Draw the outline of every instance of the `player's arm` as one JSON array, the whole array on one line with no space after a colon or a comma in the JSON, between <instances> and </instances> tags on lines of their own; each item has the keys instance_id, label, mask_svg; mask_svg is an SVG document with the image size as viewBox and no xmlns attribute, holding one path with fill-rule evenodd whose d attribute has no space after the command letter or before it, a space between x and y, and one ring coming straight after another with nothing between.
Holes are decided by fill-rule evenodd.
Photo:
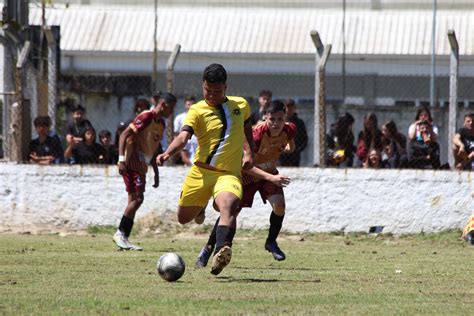
<instances>
[{"instance_id":1,"label":"player's arm","mask_svg":"<svg viewBox=\"0 0 474 316\"><path fill-rule=\"evenodd\" d=\"M120 135L119 140L118 157L119 155L118 161L118 165L119 173L122 174L125 172L125 147L126 141L128 137L135 134L131 127L129 125Z\"/></svg>"},{"instance_id":2,"label":"player's arm","mask_svg":"<svg viewBox=\"0 0 474 316\"><path fill-rule=\"evenodd\" d=\"M245 139L244 140L244 152L242 165L242 169L247 170L253 167L254 153L254 149L253 136L251 119L250 118L245 121L244 126Z\"/></svg>"},{"instance_id":3,"label":"player's arm","mask_svg":"<svg viewBox=\"0 0 474 316\"><path fill-rule=\"evenodd\" d=\"M291 139L287 144L284 149L283 152L284 153L290 153L294 151L296 147L294 139Z\"/></svg>"},{"instance_id":4,"label":"player's arm","mask_svg":"<svg viewBox=\"0 0 474 316\"><path fill-rule=\"evenodd\" d=\"M192 135L192 128L186 125L184 125L181 132L176 137L171 143L168 147L165 152L157 156L156 161L157 165L161 166L166 161L172 156L182 150Z\"/></svg>"},{"instance_id":5,"label":"player's arm","mask_svg":"<svg viewBox=\"0 0 474 316\"><path fill-rule=\"evenodd\" d=\"M256 167L251 167L253 168L246 170L242 171L256 178L271 182L276 185L280 187L284 187L288 185L290 183L291 179L285 175L277 174L276 175L266 172L263 170Z\"/></svg>"}]
</instances>

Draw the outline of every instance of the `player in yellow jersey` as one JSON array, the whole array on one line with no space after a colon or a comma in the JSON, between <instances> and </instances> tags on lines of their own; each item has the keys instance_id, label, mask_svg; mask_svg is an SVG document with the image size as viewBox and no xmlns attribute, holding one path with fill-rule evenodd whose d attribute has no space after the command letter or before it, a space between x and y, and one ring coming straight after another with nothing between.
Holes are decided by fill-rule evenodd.
<instances>
[{"instance_id":1,"label":"player in yellow jersey","mask_svg":"<svg viewBox=\"0 0 474 316\"><path fill-rule=\"evenodd\" d=\"M211 64L203 71L203 81L202 85L204 100L196 103L189 109L180 132L163 154L158 155L156 161L159 166L182 149L193 134L197 137L198 145L194 160L194 164L185 179L181 193L177 214L178 220L182 225L194 219L198 222L202 222L205 208L210 198L214 197L214 206L220 213L220 218L216 231L216 246L212 263L211 273L217 275L230 262L232 254L231 248L236 228L236 217L242 196L241 169L250 169L253 164L253 144L249 105L246 100L240 97L226 96L226 90L227 72L221 64Z\"/></svg>"},{"instance_id":2,"label":"player in yellow jersey","mask_svg":"<svg viewBox=\"0 0 474 316\"><path fill-rule=\"evenodd\" d=\"M136 212L143 202L148 164L151 158L157 149L164 132L165 125L163 118L167 118L172 113L177 100L174 95L165 92L159 99L157 106L152 110L147 110L140 113L136 117L121 134L119 140L119 154L118 163L119 173L122 175L128 195L128 202L118 228L113 238L118 247L125 250L142 250L141 247L131 244L128 239L132 229ZM147 102L145 99L141 102Z\"/></svg>"}]
</instances>

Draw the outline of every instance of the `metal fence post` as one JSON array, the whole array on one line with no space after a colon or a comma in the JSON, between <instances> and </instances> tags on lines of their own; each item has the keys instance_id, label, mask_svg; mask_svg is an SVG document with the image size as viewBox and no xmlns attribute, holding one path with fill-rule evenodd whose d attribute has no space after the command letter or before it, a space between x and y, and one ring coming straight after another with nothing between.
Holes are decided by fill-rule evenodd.
<instances>
[{"instance_id":1,"label":"metal fence post","mask_svg":"<svg viewBox=\"0 0 474 316\"><path fill-rule=\"evenodd\" d=\"M449 42L451 48L450 61L450 79L449 102L449 117L448 136L448 148L452 147L451 146L451 142L454 136L456 131L457 113L457 84L458 80L459 58L459 48L457 39L454 30L448 30L447 34ZM448 156L448 162L450 166L454 166L454 157L449 151Z\"/></svg>"},{"instance_id":2,"label":"metal fence post","mask_svg":"<svg viewBox=\"0 0 474 316\"><path fill-rule=\"evenodd\" d=\"M315 101L314 124L314 140L313 163L316 166L324 167L326 164L326 113L325 90L325 67L331 51L331 44L323 45L318 32L313 30L309 33L316 48L315 59Z\"/></svg>"}]
</instances>

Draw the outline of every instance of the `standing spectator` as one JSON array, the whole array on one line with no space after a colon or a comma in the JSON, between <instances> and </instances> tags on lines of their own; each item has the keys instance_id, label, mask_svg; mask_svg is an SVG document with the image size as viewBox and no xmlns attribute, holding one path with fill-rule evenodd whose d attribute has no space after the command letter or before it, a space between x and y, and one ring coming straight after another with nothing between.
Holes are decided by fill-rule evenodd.
<instances>
[{"instance_id":1,"label":"standing spectator","mask_svg":"<svg viewBox=\"0 0 474 316\"><path fill-rule=\"evenodd\" d=\"M93 127L87 127L81 137L83 141L76 142L75 144L69 144L65 151L65 158L72 159L73 163L78 164L105 164L106 160L107 152L103 146L96 142L96 133Z\"/></svg>"},{"instance_id":2,"label":"standing spectator","mask_svg":"<svg viewBox=\"0 0 474 316\"><path fill-rule=\"evenodd\" d=\"M111 132L107 130L101 130L99 133L99 140L100 144L104 147L107 153L106 159L106 163L115 165L118 161L118 152L115 147L112 143Z\"/></svg>"},{"instance_id":3,"label":"standing spectator","mask_svg":"<svg viewBox=\"0 0 474 316\"><path fill-rule=\"evenodd\" d=\"M410 168L429 169L439 169L440 167L439 146L437 142L433 140L435 137L429 121L422 121L417 124L418 125L419 135L414 139L410 141L409 150L409 162L408 164Z\"/></svg>"},{"instance_id":4,"label":"standing spectator","mask_svg":"<svg viewBox=\"0 0 474 316\"><path fill-rule=\"evenodd\" d=\"M356 151L357 158L355 162L355 167L361 167L368 157L368 152L370 148L376 149L380 151L382 150L382 133L378 127L378 123L377 116L373 113L367 113L364 118L363 127L358 136L357 145L357 153Z\"/></svg>"},{"instance_id":5,"label":"standing spectator","mask_svg":"<svg viewBox=\"0 0 474 316\"><path fill-rule=\"evenodd\" d=\"M354 136L352 131L352 127L355 120L353 116L349 113L345 113L344 115L339 117L331 127L327 136L327 166L349 167L353 167L354 152L355 148L354 143Z\"/></svg>"},{"instance_id":6,"label":"standing spectator","mask_svg":"<svg viewBox=\"0 0 474 316\"><path fill-rule=\"evenodd\" d=\"M196 98L193 96L186 96L184 101L185 111L179 114L175 117L173 127L175 136L176 136L180 133L183 123L183 122L190 107L196 102Z\"/></svg>"},{"instance_id":7,"label":"standing spectator","mask_svg":"<svg viewBox=\"0 0 474 316\"><path fill-rule=\"evenodd\" d=\"M178 153L175 159L175 163L179 164L183 164L187 166L192 166L192 160L194 156L197 145L197 138L193 135L190 140L183 149L180 153ZM176 136L180 133L183 123L183 122L190 107L196 102L196 98L193 96L185 96L185 111L179 114L175 117L173 126L174 130L174 136Z\"/></svg>"},{"instance_id":8,"label":"standing spectator","mask_svg":"<svg viewBox=\"0 0 474 316\"><path fill-rule=\"evenodd\" d=\"M144 111L149 110L151 107L150 103L145 99L137 99L134 105L134 117L135 117Z\"/></svg>"},{"instance_id":9,"label":"standing spectator","mask_svg":"<svg viewBox=\"0 0 474 316\"><path fill-rule=\"evenodd\" d=\"M300 166L300 161L301 153L307 146L308 138L306 128L303 120L298 117L296 111L296 105L294 99L287 98L284 102L286 109L286 118L287 122L293 123L296 127L295 144L296 146L294 151L290 153L285 153L280 156L280 164L283 166Z\"/></svg>"},{"instance_id":10,"label":"standing spectator","mask_svg":"<svg viewBox=\"0 0 474 316\"><path fill-rule=\"evenodd\" d=\"M78 104L72 111L72 121L68 123L67 128L66 134L66 138L67 144L73 146L83 140L83 136L86 129L93 127L90 121L85 118L85 108Z\"/></svg>"},{"instance_id":11,"label":"standing spectator","mask_svg":"<svg viewBox=\"0 0 474 316\"><path fill-rule=\"evenodd\" d=\"M474 126L473 122L474 118L474 113L464 115L464 120L463 127L458 130L455 135L453 139L453 153L455 161L455 168L459 170L474 170L473 166L474 156Z\"/></svg>"},{"instance_id":12,"label":"standing spectator","mask_svg":"<svg viewBox=\"0 0 474 316\"><path fill-rule=\"evenodd\" d=\"M32 140L29 145L29 159L31 163L35 163L39 164L46 165L53 163L57 164L62 162L63 158L63 149L59 139L57 136L53 137L49 135L50 131L51 124L51 120L49 116L38 116L34 121L34 125L38 135L38 137Z\"/></svg>"},{"instance_id":13,"label":"standing spectator","mask_svg":"<svg viewBox=\"0 0 474 316\"><path fill-rule=\"evenodd\" d=\"M396 124L392 119L382 126L382 138L385 156L383 154L384 160L387 164L389 168L403 168L407 166L408 158L406 147L407 145L406 138L403 134L399 133Z\"/></svg>"},{"instance_id":14,"label":"standing spectator","mask_svg":"<svg viewBox=\"0 0 474 316\"><path fill-rule=\"evenodd\" d=\"M122 176L128 196L128 202L117 230L113 237L114 241L120 249L129 250L144 250L140 247L129 243L129 237L133 227L135 215L137 211L143 202L146 182L146 175L150 159L155 153L164 132L164 119L173 113L176 102L175 96L169 93L164 93L159 99L157 104L152 110L141 112L120 135L119 142L119 162L118 164L119 172Z\"/></svg>"},{"instance_id":15,"label":"standing spectator","mask_svg":"<svg viewBox=\"0 0 474 316\"><path fill-rule=\"evenodd\" d=\"M410 141L420 136L419 123L427 121L430 125L428 127L431 136L433 141L437 142L439 133L438 132L438 127L434 124L432 116L430 110L426 105L418 109L415 119L415 122L410 125L408 132L408 137Z\"/></svg>"},{"instance_id":16,"label":"standing spectator","mask_svg":"<svg viewBox=\"0 0 474 316\"><path fill-rule=\"evenodd\" d=\"M269 90L261 90L259 94L258 103L259 101L259 108L255 110L251 113L251 120L252 126L254 126L259 122L263 120L266 110L269 104L272 99L272 92Z\"/></svg>"}]
</instances>

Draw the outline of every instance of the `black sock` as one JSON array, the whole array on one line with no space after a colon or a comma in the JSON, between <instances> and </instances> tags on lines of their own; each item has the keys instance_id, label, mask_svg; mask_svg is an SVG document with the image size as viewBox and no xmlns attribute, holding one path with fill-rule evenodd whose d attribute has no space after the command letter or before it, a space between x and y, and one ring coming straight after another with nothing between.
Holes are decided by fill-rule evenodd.
<instances>
[{"instance_id":1,"label":"black sock","mask_svg":"<svg viewBox=\"0 0 474 316\"><path fill-rule=\"evenodd\" d=\"M282 223L285 215L281 216L280 216L276 214L272 211L270 218L270 226L268 235L267 240L267 242L272 242L276 241L277 238L282 227Z\"/></svg>"},{"instance_id":2,"label":"black sock","mask_svg":"<svg viewBox=\"0 0 474 316\"><path fill-rule=\"evenodd\" d=\"M212 230L207 243L208 246L212 248L210 249L214 249L216 242L216 235L217 227L219 223L220 217L218 217Z\"/></svg>"},{"instance_id":3,"label":"black sock","mask_svg":"<svg viewBox=\"0 0 474 316\"><path fill-rule=\"evenodd\" d=\"M235 227L224 226L218 225L216 231L216 244L215 253L217 253L222 247L227 246L232 246L232 242L236 231Z\"/></svg>"},{"instance_id":4,"label":"black sock","mask_svg":"<svg viewBox=\"0 0 474 316\"><path fill-rule=\"evenodd\" d=\"M129 237L134 223L134 220L129 218L125 216L123 216L119 225L119 227L118 229L123 232L126 237Z\"/></svg>"}]
</instances>

